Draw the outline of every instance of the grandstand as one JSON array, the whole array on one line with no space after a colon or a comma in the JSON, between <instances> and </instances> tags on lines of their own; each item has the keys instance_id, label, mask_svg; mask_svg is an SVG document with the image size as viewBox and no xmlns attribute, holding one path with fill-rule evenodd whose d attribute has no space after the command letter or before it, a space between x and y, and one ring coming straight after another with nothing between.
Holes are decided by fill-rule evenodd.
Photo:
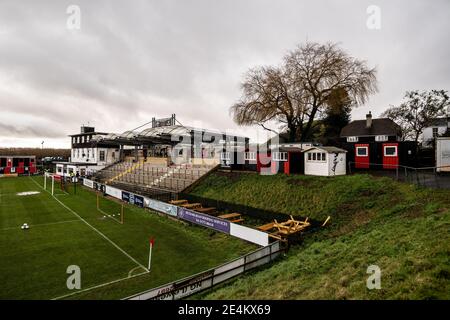
<instances>
[{"instance_id":1,"label":"grandstand","mask_svg":"<svg viewBox=\"0 0 450 320\"><path fill-rule=\"evenodd\" d=\"M134 192L139 191L145 195L159 198L165 194L173 195L183 191L217 168L235 160L231 160L227 157L222 157L225 153L229 154L230 147L234 150L240 149L244 150L248 144L248 138L231 135L226 133L177 125L174 114L171 118L152 120L152 127L139 131L133 130L127 131L122 134L113 134L93 136L92 142L106 144L117 147L120 151L120 161L110 164L93 175L92 179L103 184L115 186Z\"/></svg>"}]
</instances>

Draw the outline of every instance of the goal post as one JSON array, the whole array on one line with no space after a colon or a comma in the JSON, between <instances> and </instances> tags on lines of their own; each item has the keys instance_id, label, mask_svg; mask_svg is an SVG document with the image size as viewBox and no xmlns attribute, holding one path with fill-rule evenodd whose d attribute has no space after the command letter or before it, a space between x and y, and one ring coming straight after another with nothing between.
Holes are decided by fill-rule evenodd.
<instances>
[{"instance_id":1,"label":"goal post","mask_svg":"<svg viewBox=\"0 0 450 320\"><path fill-rule=\"evenodd\" d=\"M62 176L59 175L46 172L44 174L44 190L47 190L47 185L50 184L50 190L49 192L53 195L55 195L55 181L59 181L61 190L64 191L64 188L62 184L63 183L62 180L63 180ZM47 180L50 180L48 184L47 181Z\"/></svg>"},{"instance_id":2,"label":"goal post","mask_svg":"<svg viewBox=\"0 0 450 320\"><path fill-rule=\"evenodd\" d=\"M121 224L125 223L124 222L124 203L110 199L104 196L100 192L96 192L96 203L97 211L105 218L109 218Z\"/></svg>"}]
</instances>

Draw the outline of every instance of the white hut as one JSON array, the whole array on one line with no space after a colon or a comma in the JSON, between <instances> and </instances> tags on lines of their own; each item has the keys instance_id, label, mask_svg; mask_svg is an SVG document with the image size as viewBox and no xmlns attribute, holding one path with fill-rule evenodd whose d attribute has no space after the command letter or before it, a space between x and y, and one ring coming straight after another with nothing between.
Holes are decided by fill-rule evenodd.
<instances>
[{"instance_id":1,"label":"white hut","mask_svg":"<svg viewBox=\"0 0 450 320\"><path fill-rule=\"evenodd\" d=\"M346 174L346 150L335 147L320 147L316 146L306 150L304 153L305 167L305 175L327 176L344 175Z\"/></svg>"}]
</instances>

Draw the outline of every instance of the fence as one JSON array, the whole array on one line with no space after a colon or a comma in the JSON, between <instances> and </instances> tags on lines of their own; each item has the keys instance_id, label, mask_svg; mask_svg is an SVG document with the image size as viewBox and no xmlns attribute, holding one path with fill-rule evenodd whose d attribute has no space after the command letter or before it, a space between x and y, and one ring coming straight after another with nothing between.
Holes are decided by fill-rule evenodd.
<instances>
[{"instance_id":1,"label":"fence","mask_svg":"<svg viewBox=\"0 0 450 320\"><path fill-rule=\"evenodd\" d=\"M435 188L450 189L450 174L447 172L439 172L440 170L449 170L449 166L435 167L424 167L418 168L400 165L393 165L389 168L386 168L386 165L375 163L365 163L365 165L369 165L370 169L356 169L354 166L356 162L349 162L348 165L349 175L356 172L360 173L362 172L371 174L377 176L384 176L392 178L398 181L413 184L424 187Z\"/></svg>"},{"instance_id":2,"label":"fence","mask_svg":"<svg viewBox=\"0 0 450 320\"><path fill-rule=\"evenodd\" d=\"M285 250L279 241L259 249L225 264L221 265L217 267L161 286L132 296L125 298L127 300L175 300L183 298L199 292L203 290L211 288L218 284L230 279L245 272L268 263L274 260Z\"/></svg>"}]
</instances>

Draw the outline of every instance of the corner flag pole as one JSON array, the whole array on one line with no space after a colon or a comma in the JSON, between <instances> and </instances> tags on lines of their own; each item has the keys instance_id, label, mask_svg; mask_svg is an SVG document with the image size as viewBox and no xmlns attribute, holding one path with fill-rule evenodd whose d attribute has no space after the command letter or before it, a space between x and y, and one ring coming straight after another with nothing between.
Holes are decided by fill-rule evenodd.
<instances>
[{"instance_id":1,"label":"corner flag pole","mask_svg":"<svg viewBox=\"0 0 450 320\"><path fill-rule=\"evenodd\" d=\"M152 270L151 269L151 264L152 250L154 243L154 238L151 238L150 240L149 255L148 267L148 271Z\"/></svg>"}]
</instances>

